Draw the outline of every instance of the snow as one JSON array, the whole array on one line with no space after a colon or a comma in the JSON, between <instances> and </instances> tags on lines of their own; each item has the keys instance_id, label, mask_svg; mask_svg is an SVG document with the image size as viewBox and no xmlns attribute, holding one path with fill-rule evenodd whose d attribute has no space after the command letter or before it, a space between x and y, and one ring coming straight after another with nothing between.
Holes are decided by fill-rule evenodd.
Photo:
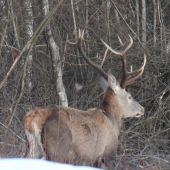
<instances>
[{"instance_id":1,"label":"snow","mask_svg":"<svg viewBox=\"0 0 170 170\"><path fill-rule=\"evenodd\" d=\"M38 169L43 170L98 170L100 169L96 168L85 166L75 166L67 164L57 163L52 162L39 159L33 159L15 158L4 158L0 159L0 169L3 170L40 170Z\"/></svg>"}]
</instances>

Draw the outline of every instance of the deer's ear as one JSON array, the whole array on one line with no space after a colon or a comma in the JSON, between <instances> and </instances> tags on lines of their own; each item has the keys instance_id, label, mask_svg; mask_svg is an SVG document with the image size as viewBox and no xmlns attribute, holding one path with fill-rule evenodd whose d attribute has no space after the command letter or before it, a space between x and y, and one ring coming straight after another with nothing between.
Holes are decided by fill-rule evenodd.
<instances>
[{"instance_id":1,"label":"deer's ear","mask_svg":"<svg viewBox=\"0 0 170 170\"><path fill-rule=\"evenodd\" d=\"M102 76L100 76L99 81L99 83L104 92L106 91L109 86L108 81Z\"/></svg>"},{"instance_id":2,"label":"deer's ear","mask_svg":"<svg viewBox=\"0 0 170 170\"><path fill-rule=\"evenodd\" d=\"M118 83L117 82L116 78L110 73L108 73L108 83L112 90L116 93L119 89L120 88Z\"/></svg>"}]
</instances>

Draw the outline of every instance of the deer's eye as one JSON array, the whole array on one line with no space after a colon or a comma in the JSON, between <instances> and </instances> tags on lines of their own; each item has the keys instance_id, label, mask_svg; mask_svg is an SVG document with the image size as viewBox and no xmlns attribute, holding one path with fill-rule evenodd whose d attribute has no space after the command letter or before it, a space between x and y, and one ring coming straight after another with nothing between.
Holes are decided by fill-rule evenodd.
<instances>
[{"instance_id":1,"label":"deer's eye","mask_svg":"<svg viewBox=\"0 0 170 170\"><path fill-rule=\"evenodd\" d=\"M130 96L128 96L128 99L131 100L133 98Z\"/></svg>"}]
</instances>

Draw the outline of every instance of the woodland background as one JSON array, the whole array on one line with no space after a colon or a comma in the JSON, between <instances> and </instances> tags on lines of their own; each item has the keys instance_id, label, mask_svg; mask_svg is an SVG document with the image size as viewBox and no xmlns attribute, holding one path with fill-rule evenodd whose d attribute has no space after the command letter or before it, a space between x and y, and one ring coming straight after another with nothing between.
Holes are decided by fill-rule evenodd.
<instances>
[{"instance_id":1,"label":"woodland background","mask_svg":"<svg viewBox=\"0 0 170 170\"><path fill-rule=\"evenodd\" d=\"M23 157L26 147L26 142L22 120L27 112L37 106L43 106L54 104L75 107L84 110L94 107L99 107L103 93L99 86L98 82L99 74L82 59L76 47L67 43L69 41L76 42L79 28L85 30L85 34L83 42L83 47L87 55L96 63L100 64L104 55L106 49L101 43L100 38L106 42L113 48L119 48L118 34L124 43L128 43L129 39L128 34L132 36L134 43L132 47L127 53L128 67L130 71L131 64L134 70L142 65L144 52L146 54L147 62L143 76L134 83L128 86L127 89L138 102L145 107L145 115L140 118L125 119L119 140L120 144L118 150L118 154L115 160L115 169L163 169L161 170L169 169L170 163L170 52L170 0L60 0L0 0L0 91L0 157ZM121 77L122 69L121 58L109 52L103 67L105 71L112 70L112 72L117 78ZM78 92L76 88L75 83L81 84L84 87Z\"/></svg>"}]
</instances>

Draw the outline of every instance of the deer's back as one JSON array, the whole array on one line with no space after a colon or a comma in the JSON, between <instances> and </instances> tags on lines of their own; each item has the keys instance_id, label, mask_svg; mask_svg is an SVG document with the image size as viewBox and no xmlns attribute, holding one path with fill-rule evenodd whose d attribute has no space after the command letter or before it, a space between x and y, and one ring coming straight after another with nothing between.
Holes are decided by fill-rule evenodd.
<instances>
[{"instance_id":1,"label":"deer's back","mask_svg":"<svg viewBox=\"0 0 170 170\"><path fill-rule=\"evenodd\" d=\"M97 162L100 157L102 157L103 153L105 152L105 148L108 146L114 145L114 139L117 145L117 138L113 132L113 126L111 122L105 115L102 110L98 109L90 109L86 111L81 111L76 109L54 106L49 110L51 110L51 114L45 122L43 128L43 135L42 133L43 142L48 159L59 162L66 162L76 164L82 164L89 165L90 161L93 164Z\"/></svg>"}]
</instances>

